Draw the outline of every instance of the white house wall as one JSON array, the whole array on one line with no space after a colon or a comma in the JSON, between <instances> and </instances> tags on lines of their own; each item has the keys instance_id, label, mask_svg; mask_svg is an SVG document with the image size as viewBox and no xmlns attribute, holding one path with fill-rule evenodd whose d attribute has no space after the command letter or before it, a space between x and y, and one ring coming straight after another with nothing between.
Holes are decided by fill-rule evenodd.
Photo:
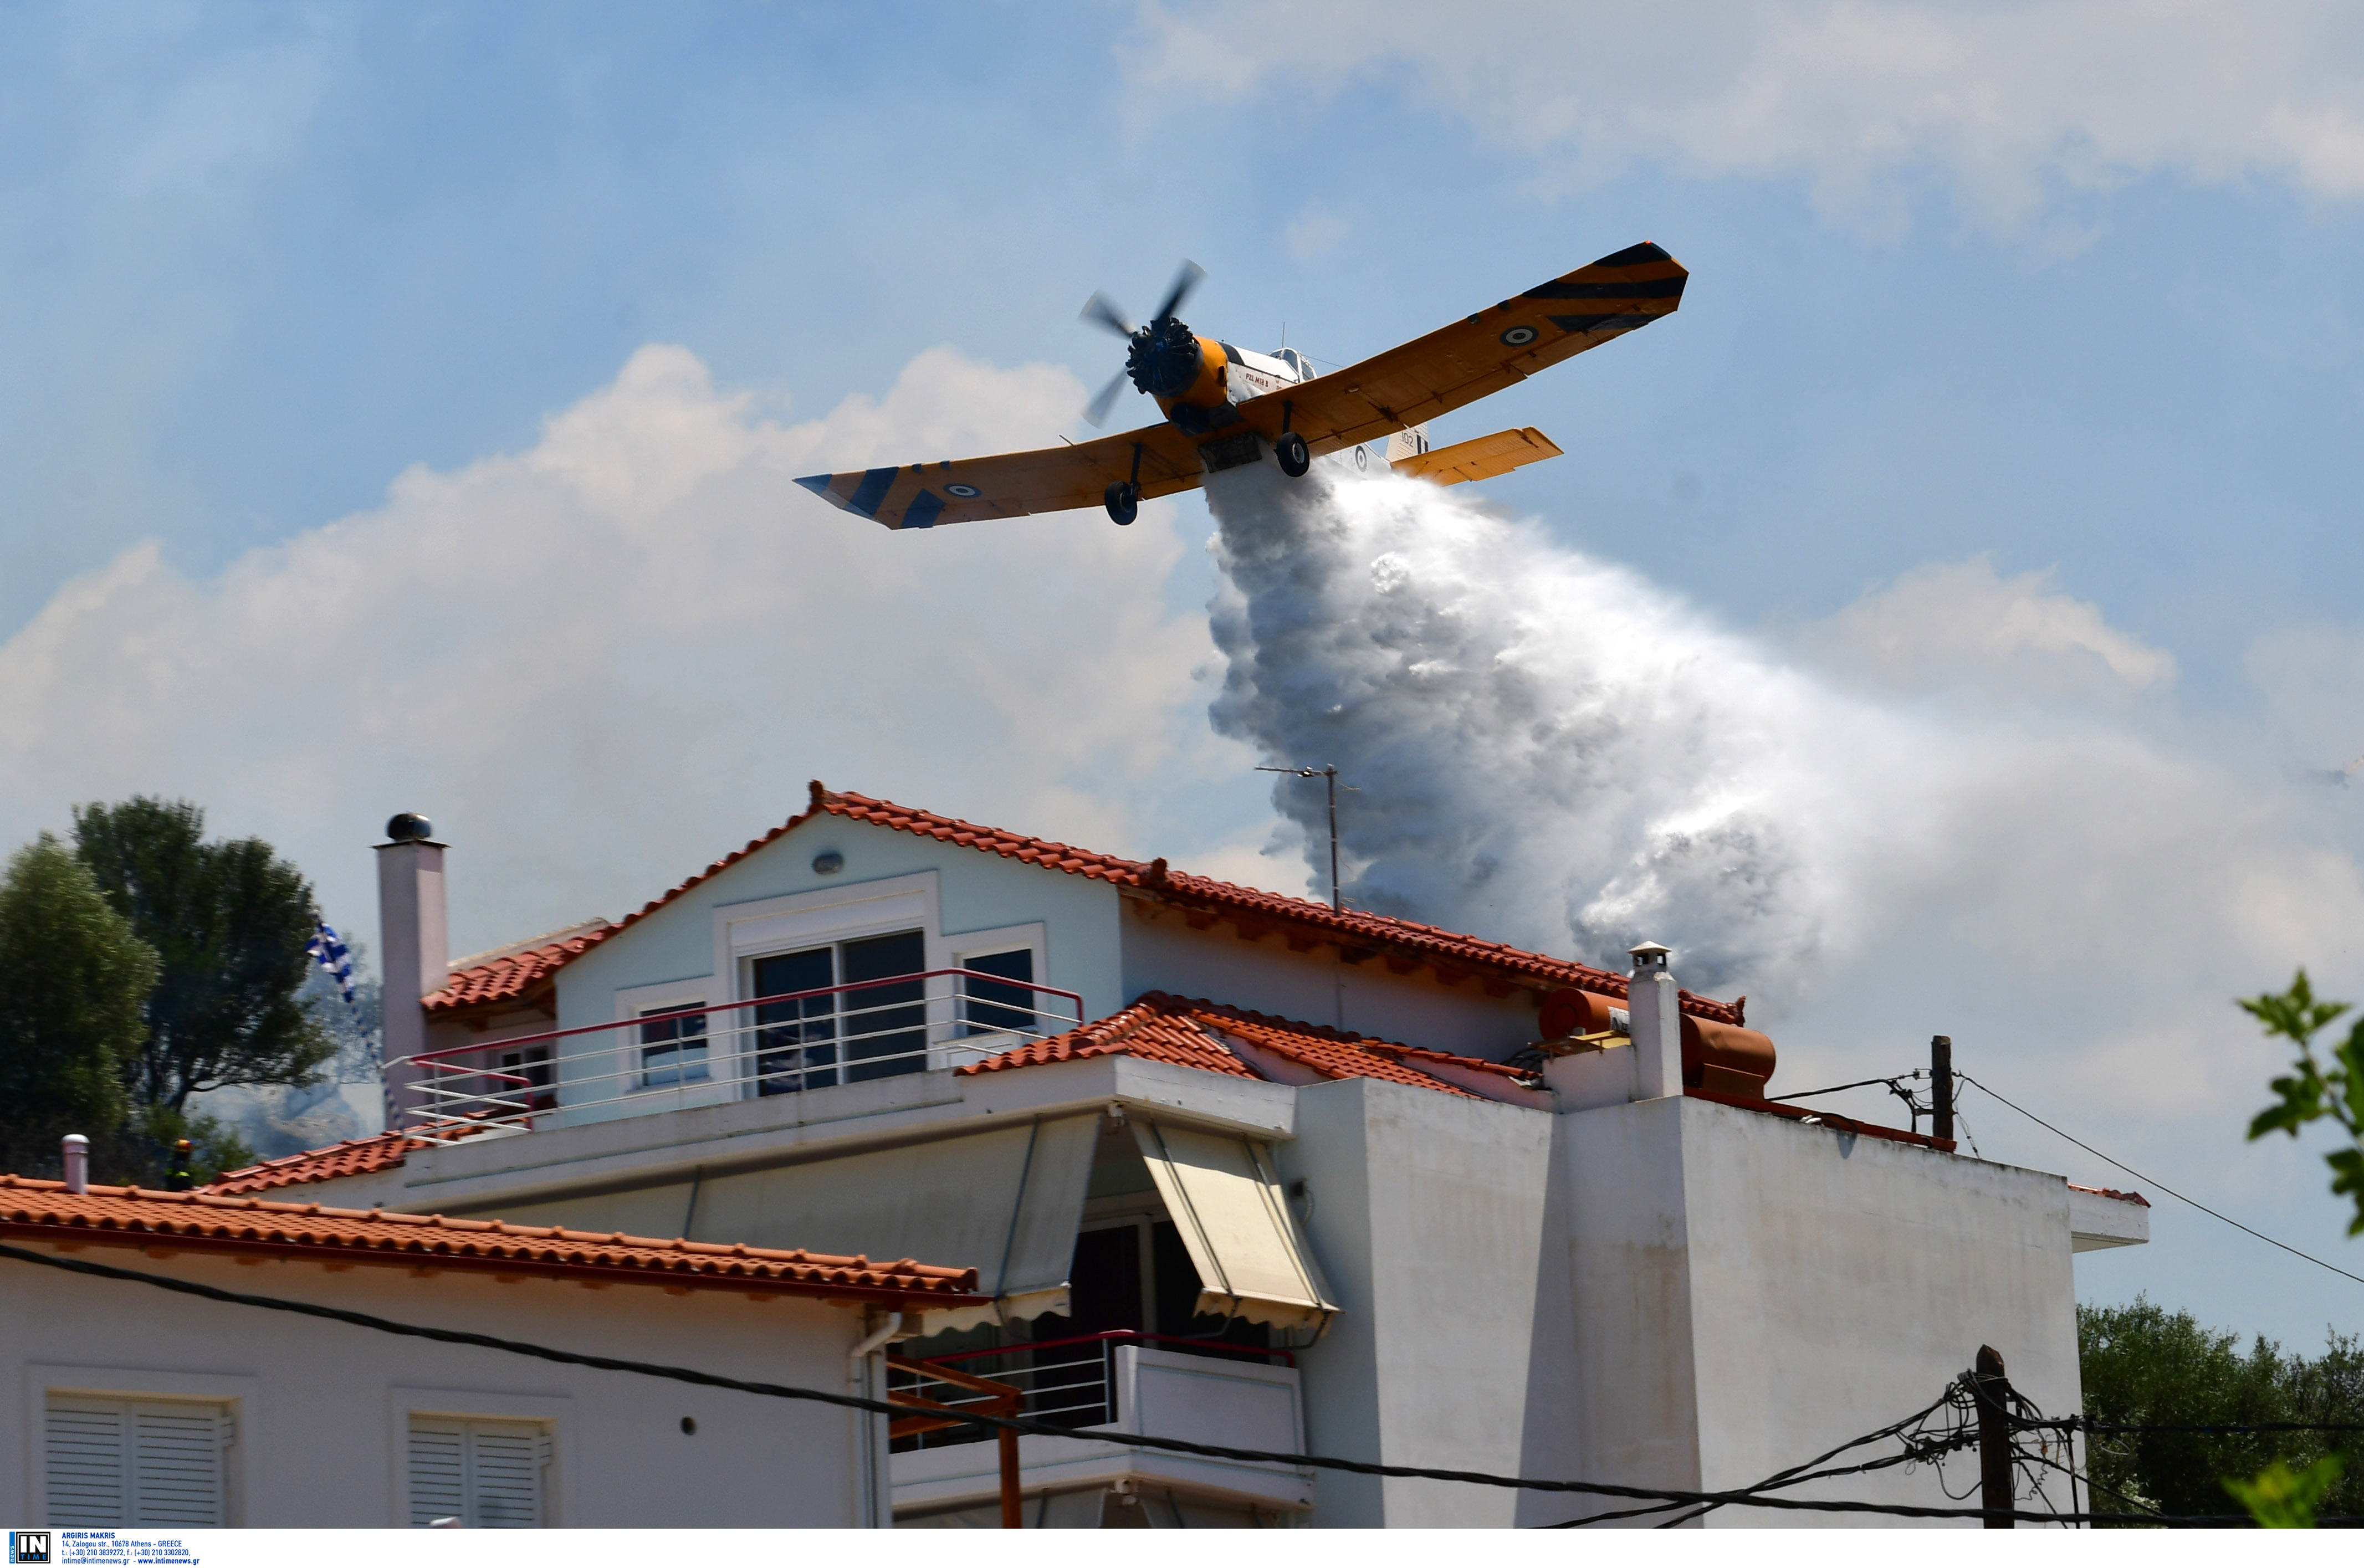
<instances>
[{"instance_id":1,"label":"white house wall","mask_svg":"<svg viewBox=\"0 0 2364 1568\"><path fill-rule=\"evenodd\" d=\"M1780 1120L1694 1099L1681 1102L1703 1471L1710 1487L1748 1484L1929 1404L1986 1343L2001 1352L2015 1387L2050 1415L2081 1410L2068 1192L2061 1177ZM1932 1473L1898 1471L1837 1479L1801 1493L1950 1505ZM1766 1511L1714 1515L1717 1525L1764 1524ZM1957 1493L1977 1469L1967 1458L1948 1466Z\"/></svg>"},{"instance_id":2,"label":"white house wall","mask_svg":"<svg viewBox=\"0 0 2364 1568\"><path fill-rule=\"evenodd\" d=\"M1228 921L1193 931L1181 911L1143 899L1126 899L1122 925L1122 989L1128 1001L1152 989L1229 1004L1286 1018L1351 1030L1401 1043L1499 1061L1536 1038L1536 1010L1529 992L1490 998L1474 977L1448 989L1424 969L1409 975L1393 974L1379 957L1347 965L1333 945L1293 953L1277 931L1252 942L1240 938Z\"/></svg>"},{"instance_id":3,"label":"white house wall","mask_svg":"<svg viewBox=\"0 0 2364 1568\"><path fill-rule=\"evenodd\" d=\"M1285 1180L1306 1183L1297 1209L1343 1310L1323 1340L1299 1355L1306 1380L1309 1440L1315 1451L1402 1464L1526 1473L1532 1341L1535 1337L1555 1118L1548 1113L1363 1078L1299 1089L1299 1138L1276 1151ZM1324 1475L1314 1522L1329 1526L1502 1526L1515 1522L1520 1494L1509 1490L1411 1480Z\"/></svg>"},{"instance_id":4,"label":"white house wall","mask_svg":"<svg viewBox=\"0 0 2364 1568\"><path fill-rule=\"evenodd\" d=\"M314 1318L175 1296L134 1284L93 1280L24 1263L1 1263L0 1472L22 1477L17 1517L42 1521L41 1413L46 1389L232 1400L237 1436L229 1455L231 1524L279 1528L379 1528L407 1524L402 1436L411 1410L554 1424L554 1523L576 1528L852 1526L860 1523L854 1415L839 1409L534 1361L504 1352L398 1337ZM189 1252L162 1262L128 1250L93 1249L81 1255L206 1284L611 1356L687 1365L748 1379L843 1392L849 1350L863 1331L859 1314L800 1297L755 1302L732 1294L622 1285L590 1291L573 1282L445 1273L425 1278L375 1266L334 1273L303 1261L251 1266Z\"/></svg>"},{"instance_id":5,"label":"white house wall","mask_svg":"<svg viewBox=\"0 0 2364 1568\"><path fill-rule=\"evenodd\" d=\"M1300 1353L1312 1450L1353 1458L1681 1488L1744 1486L1929 1404L1985 1342L2002 1351L2015 1385L2046 1411L2079 1409L2068 1193L2060 1178L1797 1123L1682 1095L1560 1116L1362 1079L1299 1089L1299 1138L1276 1152L1341 1312L1324 1340ZM1312 1522L1331 1526L1540 1525L1624 1506L1617 1500L1326 1475ZM1956 1506L1928 1471L1879 1473L1824 1483L1821 1495ZM1711 1524L1798 1523L1801 1516L1724 1511Z\"/></svg>"},{"instance_id":6,"label":"white house wall","mask_svg":"<svg viewBox=\"0 0 2364 1568\"><path fill-rule=\"evenodd\" d=\"M1570 1412L1572 1441L1533 1444L1529 1462L1623 1485L1717 1489L1747 1485L1930 1404L1986 1343L2002 1351L2015 1385L2048 1412L2080 1409L2068 1195L2061 1178L1790 1121L1689 1097L1675 1096L1564 1116L1557 1166L1565 1189L1575 1366L1540 1369L1547 1395ZM1797 1493L1954 1507L1932 1472L1896 1469L1823 1483ZM1712 1526L1802 1522L1765 1509L1712 1514ZM1598 1508L1530 1501L1525 1523ZM1949 1471L1957 1493L1976 1465L1964 1459ZM1823 1524L1911 1522L1815 1516Z\"/></svg>"}]
</instances>

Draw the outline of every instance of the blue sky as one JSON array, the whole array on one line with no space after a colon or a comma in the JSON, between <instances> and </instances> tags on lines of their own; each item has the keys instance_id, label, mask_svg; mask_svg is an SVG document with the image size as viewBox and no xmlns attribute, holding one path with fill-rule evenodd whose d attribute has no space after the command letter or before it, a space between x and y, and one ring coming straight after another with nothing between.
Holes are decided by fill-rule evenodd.
<instances>
[{"instance_id":1,"label":"blue sky","mask_svg":"<svg viewBox=\"0 0 2364 1568\"><path fill-rule=\"evenodd\" d=\"M629 906L794 808L808 775L1119 850L1245 864L1276 827L1249 749L1206 734L1207 511L1192 498L1121 537L1087 513L895 554L797 495L742 486L631 526L679 539L708 506L752 577L747 624L815 617L831 574L964 628L882 639L899 692L995 707L994 733L1054 735L991 781L929 752L921 695L898 727L802 702L842 651L767 628L775 683L698 729L642 716L711 665L665 638L711 599L665 600L645 577L545 584L530 473L643 389L725 442L764 429L821 467L939 454L866 443L1054 440L1116 361L1074 313L1096 286L1145 310L1185 255L1210 269L1188 317L1236 341L1348 361L1638 239L1659 240L1694 272L1680 315L1441 426L1440 439L1533 423L1569 454L1487 487L1560 545L1633 568L1734 633L1782 649L1905 573L1979 557L2172 662L2171 695L2025 724L2106 728L2166 757L2231 755L2270 782L2364 752L2355 599L2364 185L2357 25L2304 6L2241 30L2146 5L1694 7L1642 19L1579 6L1508 6L1500 28L1532 41L1503 61L1424 7L1266 6L16 6L0 21L0 629L24 701L0 781L6 837L62 826L70 801L163 788L204 798L222 827L273 836L365 930L371 830L396 806L433 809L486 870L454 917L464 947ZM2357 877L2348 799L2291 794L2275 843L2321 854L2336 899L2274 884L2237 900L2272 961L2202 925L2177 961L2210 999L2263 986L2294 962L2358 966L2340 910ZM2159 1154L2208 1146L2192 1181L2326 1249L2345 1245L2307 1161L2240 1147L2220 1081L2194 1068L2149 1112L2064 1098L2102 1126L2132 1115ZM2089 1288L2191 1301L2221 1320L2309 1340L2357 1299L2282 1277L2167 1217L2144 1262L2087 1263ZM1882 1029L1830 1000L1800 1004L1805 1064L1850 1072ZM586 869L570 834L584 811L646 812L656 797L666 824ZM301 617L341 571L382 583L265 658L252 617ZM560 780L671 748L727 777L661 770L607 796ZM381 747L373 716L405 701L453 716ZM601 677L501 707L545 658ZM76 606L136 578L151 609L113 623ZM507 750L550 774L527 790L482 762ZM170 695L177 662L219 671L197 697ZM2105 967L2075 982L2106 1000L2143 984ZM465 526L429 515L465 493ZM2013 1156L2068 1169L2038 1140Z\"/></svg>"}]
</instances>

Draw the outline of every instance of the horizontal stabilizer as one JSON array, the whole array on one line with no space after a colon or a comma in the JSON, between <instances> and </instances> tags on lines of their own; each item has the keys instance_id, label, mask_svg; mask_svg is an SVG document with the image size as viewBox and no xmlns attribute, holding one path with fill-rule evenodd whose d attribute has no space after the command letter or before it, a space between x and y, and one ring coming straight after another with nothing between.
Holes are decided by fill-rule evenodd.
<instances>
[{"instance_id":1,"label":"horizontal stabilizer","mask_svg":"<svg viewBox=\"0 0 2364 1568\"><path fill-rule=\"evenodd\" d=\"M1395 473L1446 484L1493 478L1534 462L1561 455L1563 450L1535 428L1502 431L1442 448L1414 453L1390 463Z\"/></svg>"}]
</instances>

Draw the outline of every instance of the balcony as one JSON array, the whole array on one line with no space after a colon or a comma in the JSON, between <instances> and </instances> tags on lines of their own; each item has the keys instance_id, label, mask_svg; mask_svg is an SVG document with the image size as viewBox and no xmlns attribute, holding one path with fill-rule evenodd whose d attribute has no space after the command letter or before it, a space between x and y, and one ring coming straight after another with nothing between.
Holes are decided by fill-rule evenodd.
<instances>
[{"instance_id":1,"label":"balcony","mask_svg":"<svg viewBox=\"0 0 2364 1568\"><path fill-rule=\"evenodd\" d=\"M1073 1437L1025 1436L1020 1441L1021 1488L1028 1496L1084 1491L1166 1493L1264 1510L1298 1513L1314 1505L1313 1472L1288 1464L1232 1461L1128 1447L1094 1434L1129 1433L1285 1452L1303 1451L1303 1418L1299 1374L1288 1351L1180 1350L1201 1341L1119 1329L1108 1333L942 1356L935 1361L1020 1388L1028 1418L1075 1429ZM956 1429L906 1440L890 1459L894 1505L898 1515L991 1503L998 1495L998 1445L989 1439ZM889 1386L950 1406L985 1401L984 1396L928 1377L926 1362L893 1363Z\"/></svg>"},{"instance_id":2,"label":"balcony","mask_svg":"<svg viewBox=\"0 0 2364 1568\"><path fill-rule=\"evenodd\" d=\"M757 1099L958 1066L1066 1031L1082 1020L1082 997L1074 993L957 967L853 983L452 1047L390 1062L385 1070L406 1129L445 1136L525 1132L747 1099Z\"/></svg>"}]
</instances>

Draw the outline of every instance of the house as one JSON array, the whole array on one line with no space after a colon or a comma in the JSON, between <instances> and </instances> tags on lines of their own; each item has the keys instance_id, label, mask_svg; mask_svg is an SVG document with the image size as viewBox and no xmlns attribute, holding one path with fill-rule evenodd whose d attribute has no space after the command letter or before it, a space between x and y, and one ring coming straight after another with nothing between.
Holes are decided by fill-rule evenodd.
<instances>
[{"instance_id":1,"label":"house","mask_svg":"<svg viewBox=\"0 0 2364 1568\"><path fill-rule=\"evenodd\" d=\"M17 1385L0 1426L0 1462L25 1478L21 1518L57 1528L400 1527L450 1520L467 1527L858 1526L885 1518L886 1431L877 1416L387 1333L351 1323L181 1294L0 1258L0 1360ZM167 1193L0 1176L0 1244L34 1255L113 1264L157 1278L601 1357L676 1362L741 1379L860 1393L882 1387L881 1327L976 1307L975 1277L965 1270L817 1254L198 1193Z\"/></svg>"},{"instance_id":2,"label":"house","mask_svg":"<svg viewBox=\"0 0 2364 1568\"><path fill-rule=\"evenodd\" d=\"M603 1231L906 1254L977 1271L977 1307L905 1324L900 1357L1019 1384L1031 1414L1074 1431L1021 1444L1029 1521L1054 1525L1531 1525L1596 1512L1581 1498L1135 1450L1116 1440L1144 1431L1271 1451L1681 1489L1744 1486L1926 1405L1989 1344L2043 1410L2079 1408L2072 1254L2147 1239L2142 1200L1964 1156L1946 1139L1814 1115L1766 1098L1777 1052L1734 1002L1681 991L1667 950L1645 944L1626 974L1412 922L1310 903L814 785L806 810L619 921L598 921L450 963L443 953L443 847L417 817L396 817L379 856L387 997L386 1083L394 1131L234 1173L214 1190ZM954 1433L899 1440L888 1464L898 1525L991 1521L995 1448ZM1812 1484L1801 1494L1946 1504L1925 1467ZM1826 1519L1726 1508L1710 1525Z\"/></svg>"}]
</instances>

